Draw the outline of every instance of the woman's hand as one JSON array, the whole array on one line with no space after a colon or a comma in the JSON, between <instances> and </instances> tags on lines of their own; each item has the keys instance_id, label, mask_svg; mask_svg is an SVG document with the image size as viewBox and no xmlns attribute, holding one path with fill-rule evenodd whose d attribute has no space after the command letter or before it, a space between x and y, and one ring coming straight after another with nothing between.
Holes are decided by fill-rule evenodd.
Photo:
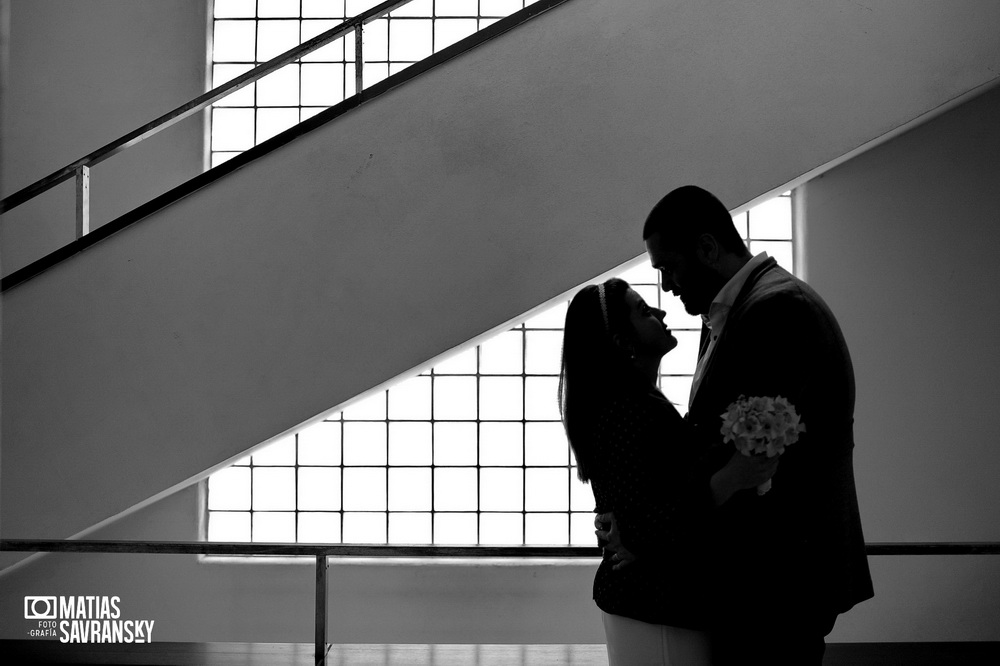
<instances>
[{"instance_id":1,"label":"woman's hand","mask_svg":"<svg viewBox=\"0 0 1000 666\"><path fill-rule=\"evenodd\" d=\"M764 455L745 456L734 451L728 463L711 477L710 484L714 500L717 506L724 504L732 495L741 490L755 488L770 479L775 473L777 469L779 456L769 458Z\"/></svg>"}]
</instances>

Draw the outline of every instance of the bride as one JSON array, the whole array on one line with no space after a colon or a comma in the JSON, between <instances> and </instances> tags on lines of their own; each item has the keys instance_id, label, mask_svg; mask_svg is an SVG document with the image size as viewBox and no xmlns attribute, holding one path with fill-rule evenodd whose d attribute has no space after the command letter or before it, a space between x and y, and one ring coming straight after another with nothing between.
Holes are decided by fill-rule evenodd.
<instances>
[{"instance_id":1,"label":"bride","mask_svg":"<svg viewBox=\"0 0 1000 666\"><path fill-rule=\"evenodd\" d=\"M703 544L713 502L709 490L696 482L698 461L689 426L656 386L660 360L678 343L664 323L664 311L650 307L624 280L613 278L601 284L584 287L573 297L566 316L559 397L562 419L578 465L580 480L592 483L598 515L613 512L617 530L614 538L627 547L628 563L606 554L594 578L593 595L603 617L610 666L649 664L696 666L711 664L707 630L712 602L706 595ZM774 473L768 468L746 479L747 487L754 487Z\"/></svg>"}]
</instances>

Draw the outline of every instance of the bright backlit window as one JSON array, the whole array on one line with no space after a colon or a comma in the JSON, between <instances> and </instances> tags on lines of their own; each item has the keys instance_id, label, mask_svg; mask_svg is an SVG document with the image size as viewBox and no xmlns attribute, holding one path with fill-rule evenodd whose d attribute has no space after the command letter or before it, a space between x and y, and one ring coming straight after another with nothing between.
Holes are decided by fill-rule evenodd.
<instances>
[{"instance_id":1,"label":"bright backlit window","mask_svg":"<svg viewBox=\"0 0 1000 666\"><path fill-rule=\"evenodd\" d=\"M211 165L217 165L337 103L356 94L355 36L352 32L215 103L212 108ZM214 0L213 86L218 86L365 11L380 4L383 0ZM363 27L363 84L364 89L511 14L532 4L535 0L414 0Z\"/></svg>"},{"instance_id":2,"label":"bright backlit window","mask_svg":"<svg viewBox=\"0 0 1000 666\"><path fill-rule=\"evenodd\" d=\"M577 480L574 460L560 423L556 399L566 302L377 395L339 411L212 475L208 482L208 538L214 541L498 545L593 545L593 492ZM354 37L351 33L212 105L211 153L213 167L356 93ZM214 0L213 82L216 86L374 6L379 0ZM415 0L364 27L363 86L368 87L524 7L534 0ZM662 361L660 383L665 395L685 412L701 324L657 287L657 274L644 261L622 274L648 302L663 308L680 345ZM733 219L754 254L765 250L787 268L793 268L791 195L785 193Z\"/></svg>"}]
</instances>

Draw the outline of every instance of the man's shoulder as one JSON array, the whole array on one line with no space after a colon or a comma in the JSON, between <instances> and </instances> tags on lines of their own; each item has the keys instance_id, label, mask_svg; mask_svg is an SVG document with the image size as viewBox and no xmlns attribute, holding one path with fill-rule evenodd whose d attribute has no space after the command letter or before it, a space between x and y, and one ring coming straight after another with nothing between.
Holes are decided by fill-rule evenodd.
<instances>
[{"instance_id":1,"label":"man's shoulder","mask_svg":"<svg viewBox=\"0 0 1000 666\"><path fill-rule=\"evenodd\" d=\"M835 314L819 293L804 281L779 267L775 266L761 274L753 285L735 305L729 317L733 329L732 333L750 344L755 344L754 339L772 337L777 330L789 335L802 336L817 340L842 339L842 333Z\"/></svg>"},{"instance_id":2,"label":"man's shoulder","mask_svg":"<svg viewBox=\"0 0 1000 666\"><path fill-rule=\"evenodd\" d=\"M782 308L799 307L809 311L813 309L829 312L829 307L816 290L803 280L776 264L761 272L755 281L745 292L743 302L739 304L747 308L772 306Z\"/></svg>"},{"instance_id":3,"label":"man's shoulder","mask_svg":"<svg viewBox=\"0 0 1000 666\"><path fill-rule=\"evenodd\" d=\"M779 265L775 263L763 266L750 286L748 293L753 294L791 292L804 288L810 288L804 281Z\"/></svg>"}]
</instances>

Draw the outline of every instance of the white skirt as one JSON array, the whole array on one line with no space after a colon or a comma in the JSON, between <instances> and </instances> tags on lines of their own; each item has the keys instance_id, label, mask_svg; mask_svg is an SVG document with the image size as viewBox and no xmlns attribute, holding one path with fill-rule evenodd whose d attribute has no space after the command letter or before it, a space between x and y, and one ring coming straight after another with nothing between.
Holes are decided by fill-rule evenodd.
<instances>
[{"instance_id":1,"label":"white skirt","mask_svg":"<svg viewBox=\"0 0 1000 666\"><path fill-rule=\"evenodd\" d=\"M651 624L620 616L601 612L606 635L609 666L711 666L708 633L665 625Z\"/></svg>"}]
</instances>

